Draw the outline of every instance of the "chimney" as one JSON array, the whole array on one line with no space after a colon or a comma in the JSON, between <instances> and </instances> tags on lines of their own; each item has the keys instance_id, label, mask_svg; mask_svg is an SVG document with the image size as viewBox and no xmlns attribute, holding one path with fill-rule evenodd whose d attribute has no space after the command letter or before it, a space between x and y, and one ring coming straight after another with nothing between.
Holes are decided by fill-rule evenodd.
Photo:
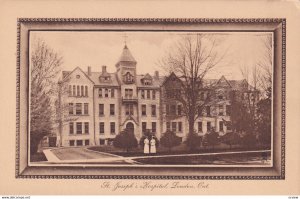
<instances>
[{"instance_id":1,"label":"chimney","mask_svg":"<svg viewBox=\"0 0 300 199\"><path fill-rule=\"evenodd\" d=\"M106 66L104 64L102 67L102 73L106 73L107 71L106 70Z\"/></svg>"},{"instance_id":2,"label":"chimney","mask_svg":"<svg viewBox=\"0 0 300 199\"><path fill-rule=\"evenodd\" d=\"M154 75L155 79L159 79L159 72L157 71L155 71Z\"/></svg>"},{"instance_id":3,"label":"chimney","mask_svg":"<svg viewBox=\"0 0 300 199\"><path fill-rule=\"evenodd\" d=\"M88 76L91 76L91 66L88 66Z\"/></svg>"}]
</instances>

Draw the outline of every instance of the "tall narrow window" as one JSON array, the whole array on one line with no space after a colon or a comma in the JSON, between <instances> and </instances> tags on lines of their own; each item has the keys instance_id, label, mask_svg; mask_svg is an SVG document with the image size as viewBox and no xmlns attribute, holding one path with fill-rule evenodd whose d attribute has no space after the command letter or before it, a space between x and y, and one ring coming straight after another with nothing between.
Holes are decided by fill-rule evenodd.
<instances>
[{"instance_id":1,"label":"tall narrow window","mask_svg":"<svg viewBox=\"0 0 300 199\"><path fill-rule=\"evenodd\" d=\"M206 115L209 116L211 115L210 108L210 106L206 106Z\"/></svg>"},{"instance_id":2,"label":"tall narrow window","mask_svg":"<svg viewBox=\"0 0 300 199\"><path fill-rule=\"evenodd\" d=\"M201 106L198 106L198 116L203 116L203 110Z\"/></svg>"},{"instance_id":3,"label":"tall narrow window","mask_svg":"<svg viewBox=\"0 0 300 199\"><path fill-rule=\"evenodd\" d=\"M151 114L152 116L156 116L156 105L151 105Z\"/></svg>"},{"instance_id":4,"label":"tall narrow window","mask_svg":"<svg viewBox=\"0 0 300 199\"><path fill-rule=\"evenodd\" d=\"M110 104L110 115L115 115L115 104Z\"/></svg>"},{"instance_id":5,"label":"tall narrow window","mask_svg":"<svg viewBox=\"0 0 300 199\"><path fill-rule=\"evenodd\" d=\"M99 132L100 134L104 134L104 122L100 122L99 125Z\"/></svg>"},{"instance_id":6,"label":"tall narrow window","mask_svg":"<svg viewBox=\"0 0 300 199\"><path fill-rule=\"evenodd\" d=\"M202 132L203 131L202 126L202 122L198 122L198 132Z\"/></svg>"},{"instance_id":7,"label":"tall narrow window","mask_svg":"<svg viewBox=\"0 0 300 199\"><path fill-rule=\"evenodd\" d=\"M176 132L177 128L176 130L177 124L176 122L172 122L172 131L175 132Z\"/></svg>"},{"instance_id":8,"label":"tall narrow window","mask_svg":"<svg viewBox=\"0 0 300 199\"><path fill-rule=\"evenodd\" d=\"M76 134L82 134L82 123L81 122L77 122L76 125Z\"/></svg>"},{"instance_id":9,"label":"tall narrow window","mask_svg":"<svg viewBox=\"0 0 300 199\"><path fill-rule=\"evenodd\" d=\"M104 114L104 104L99 104L99 116L103 116Z\"/></svg>"},{"instance_id":10,"label":"tall narrow window","mask_svg":"<svg viewBox=\"0 0 300 199\"><path fill-rule=\"evenodd\" d=\"M147 99L150 99L150 90L147 90Z\"/></svg>"},{"instance_id":11,"label":"tall narrow window","mask_svg":"<svg viewBox=\"0 0 300 199\"><path fill-rule=\"evenodd\" d=\"M70 84L69 87L68 92L69 96L72 96L72 86Z\"/></svg>"},{"instance_id":12,"label":"tall narrow window","mask_svg":"<svg viewBox=\"0 0 300 199\"><path fill-rule=\"evenodd\" d=\"M88 97L88 86L85 86L85 97Z\"/></svg>"},{"instance_id":13,"label":"tall narrow window","mask_svg":"<svg viewBox=\"0 0 300 199\"><path fill-rule=\"evenodd\" d=\"M141 98L144 99L145 99L145 90L141 90Z\"/></svg>"},{"instance_id":14,"label":"tall narrow window","mask_svg":"<svg viewBox=\"0 0 300 199\"><path fill-rule=\"evenodd\" d=\"M152 122L152 132L155 133L156 131L156 122Z\"/></svg>"},{"instance_id":15,"label":"tall narrow window","mask_svg":"<svg viewBox=\"0 0 300 199\"><path fill-rule=\"evenodd\" d=\"M115 96L115 89L113 87L111 90L111 98L114 98Z\"/></svg>"},{"instance_id":16,"label":"tall narrow window","mask_svg":"<svg viewBox=\"0 0 300 199\"><path fill-rule=\"evenodd\" d=\"M84 122L84 132L85 134L89 134L89 122Z\"/></svg>"},{"instance_id":17,"label":"tall narrow window","mask_svg":"<svg viewBox=\"0 0 300 199\"><path fill-rule=\"evenodd\" d=\"M170 105L167 104L166 107L166 115L169 115L170 113Z\"/></svg>"},{"instance_id":18,"label":"tall narrow window","mask_svg":"<svg viewBox=\"0 0 300 199\"><path fill-rule=\"evenodd\" d=\"M170 131L170 122L166 122L166 130L169 131Z\"/></svg>"},{"instance_id":19,"label":"tall narrow window","mask_svg":"<svg viewBox=\"0 0 300 199\"><path fill-rule=\"evenodd\" d=\"M110 122L110 132L111 134L115 134L115 122Z\"/></svg>"},{"instance_id":20,"label":"tall narrow window","mask_svg":"<svg viewBox=\"0 0 300 199\"><path fill-rule=\"evenodd\" d=\"M219 121L219 131L223 132L224 130L224 128L223 121Z\"/></svg>"},{"instance_id":21,"label":"tall narrow window","mask_svg":"<svg viewBox=\"0 0 300 199\"><path fill-rule=\"evenodd\" d=\"M77 95L79 98L80 94L80 86L78 84L77 89Z\"/></svg>"},{"instance_id":22,"label":"tall narrow window","mask_svg":"<svg viewBox=\"0 0 300 199\"><path fill-rule=\"evenodd\" d=\"M107 99L108 95L108 90L109 89L105 88L105 96Z\"/></svg>"},{"instance_id":23,"label":"tall narrow window","mask_svg":"<svg viewBox=\"0 0 300 199\"><path fill-rule=\"evenodd\" d=\"M224 112L223 105L219 105L219 114L220 116L224 115Z\"/></svg>"},{"instance_id":24,"label":"tall narrow window","mask_svg":"<svg viewBox=\"0 0 300 199\"><path fill-rule=\"evenodd\" d=\"M133 115L133 105L131 104L127 104L125 108L125 114L128 115Z\"/></svg>"},{"instance_id":25,"label":"tall narrow window","mask_svg":"<svg viewBox=\"0 0 300 199\"><path fill-rule=\"evenodd\" d=\"M207 122L207 131L210 132L211 130L211 122Z\"/></svg>"},{"instance_id":26,"label":"tall narrow window","mask_svg":"<svg viewBox=\"0 0 300 199\"><path fill-rule=\"evenodd\" d=\"M84 96L84 86L81 86L81 96Z\"/></svg>"},{"instance_id":27,"label":"tall narrow window","mask_svg":"<svg viewBox=\"0 0 300 199\"><path fill-rule=\"evenodd\" d=\"M88 141L90 140L85 140L85 146L88 146L90 142Z\"/></svg>"},{"instance_id":28,"label":"tall narrow window","mask_svg":"<svg viewBox=\"0 0 300 199\"><path fill-rule=\"evenodd\" d=\"M146 116L147 112L146 114L146 105L143 104L142 107L142 115L145 116Z\"/></svg>"},{"instance_id":29,"label":"tall narrow window","mask_svg":"<svg viewBox=\"0 0 300 199\"><path fill-rule=\"evenodd\" d=\"M69 115L73 115L74 113L74 104L73 103L69 103Z\"/></svg>"},{"instance_id":30,"label":"tall narrow window","mask_svg":"<svg viewBox=\"0 0 300 199\"><path fill-rule=\"evenodd\" d=\"M152 90L152 98L153 100L156 99L156 91L154 90Z\"/></svg>"},{"instance_id":31,"label":"tall narrow window","mask_svg":"<svg viewBox=\"0 0 300 199\"><path fill-rule=\"evenodd\" d=\"M82 104L80 103L76 103L76 115L81 115L82 113Z\"/></svg>"},{"instance_id":32,"label":"tall narrow window","mask_svg":"<svg viewBox=\"0 0 300 199\"><path fill-rule=\"evenodd\" d=\"M73 85L73 95L71 96L76 96L76 87L77 86Z\"/></svg>"},{"instance_id":33,"label":"tall narrow window","mask_svg":"<svg viewBox=\"0 0 300 199\"><path fill-rule=\"evenodd\" d=\"M147 127L147 123L146 122L142 122L142 131L143 133L146 132Z\"/></svg>"},{"instance_id":34,"label":"tall narrow window","mask_svg":"<svg viewBox=\"0 0 300 199\"><path fill-rule=\"evenodd\" d=\"M75 123L71 122L69 124L69 134L74 134L74 124Z\"/></svg>"},{"instance_id":35,"label":"tall narrow window","mask_svg":"<svg viewBox=\"0 0 300 199\"><path fill-rule=\"evenodd\" d=\"M182 122L178 122L178 132L182 132Z\"/></svg>"},{"instance_id":36,"label":"tall narrow window","mask_svg":"<svg viewBox=\"0 0 300 199\"><path fill-rule=\"evenodd\" d=\"M99 88L98 92L99 98L102 98L103 97L103 93L101 92L103 92L102 89L103 88Z\"/></svg>"},{"instance_id":37,"label":"tall narrow window","mask_svg":"<svg viewBox=\"0 0 300 199\"><path fill-rule=\"evenodd\" d=\"M84 103L84 114L87 115L88 115L88 103Z\"/></svg>"},{"instance_id":38,"label":"tall narrow window","mask_svg":"<svg viewBox=\"0 0 300 199\"><path fill-rule=\"evenodd\" d=\"M177 108L178 115L181 116L182 114L182 106L180 105L178 105Z\"/></svg>"},{"instance_id":39,"label":"tall narrow window","mask_svg":"<svg viewBox=\"0 0 300 199\"><path fill-rule=\"evenodd\" d=\"M171 105L171 115L176 115L176 105Z\"/></svg>"},{"instance_id":40,"label":"tall narrow window","mask_svg":"<svg viewBox=\"0 0 300 199\"><path fill-rule=\"evenodd\" d=\"M226 115L230 116L231 114L231 106L230 105L226 105Z\"/></svg>"}]
</instances>

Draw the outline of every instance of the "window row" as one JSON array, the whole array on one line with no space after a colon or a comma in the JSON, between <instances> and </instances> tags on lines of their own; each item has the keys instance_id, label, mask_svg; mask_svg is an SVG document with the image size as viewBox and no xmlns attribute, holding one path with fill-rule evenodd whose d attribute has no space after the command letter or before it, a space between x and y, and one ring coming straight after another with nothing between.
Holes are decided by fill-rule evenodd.
<instances>
[{"instance_id":1,"label":"window row","mask_svg":"<svg viewBox=\"0 0 300 199\"><path fill-rule=\"evenodd\" d=\"M141 99L151 99L155 100L156 98L156 90L141 90Z\"/></svg>"},{"instance_id":2,"label":"window row","mask_svg":"<svg viewBox=\"0 0 300 199\"><path fill-rule=\"evenodd\" d=\"M89 113L89 104L87 103L69 103L69 115L88 115ZM75 112L74 109L74 107L75 108ZM75 107L74 106L75 104Z\"/></svg>"},{"instance_id":3,"label":"window row","mask_svg":"<svg viewBox=\"0 0 300 199\"><path fill-rule=\"evenodd\" d=\"M169 115L176 115L181 116L182 114L182 105L178 105L172 104L171 105L167 104L166 107L166 114Z\"/></svg>"},{"instance_id":4,"label":"window row","mask_svg":"<svg viewBox=\"0 0 300 199\"><path fill-rule=\"evenodd\" d=\"M86 140L69 140L69 146L84 146L82 145L86 146L90 145L90 141L88 139Z\"/></svg>"},{"instance_id":5,"label":"window row","mask_svg":"<svg viewBox=\"0 0 300 199\"><path fill-rule=\"evenodd\" d=\"M73 123L75 122L70 122L69 125L69 134L89 134L89 122L79 122Z\"/></svg>"},{"instance_id":6,"label":"window row","mask_svg":"<svg viewBox=\"0 0 300 199\"><path fill-rule=\"evenodd\" d=\"M231 114L231 106L229 105L223 106L225 105L219 105L217 106L218 110L218 115L221 116L226 116L224 115L230 116ZM202 107L198 107L198 115L201 116L211 116L211 108L213 107L209 106L206 106Z\"/></svg>"},{"instance_id":7,"label":"window row","mask_svg":"<svg viewBox=\"0 0 300 199\"><path fill-rule=\"evenodd\" d=\"M114 98L115 96L115 89L113 88L110 89L106 88L99 88L98 90L98 94L99 98L104 98L102 97L109 98L107 97Z\"/></svg>"},{"instance_id":8,"label":"window row","mask_svg":"<svg viewBox=\"0 0 300 199\"><path fill-rule=\"evenodd\" d=\"M104 111L105 109L104 104L99 104L99 116L104 116L105 115ZM115 114L115 104L110 104L109 107L110 107L109 112L111 116L114 116Z\"/></svg>"},{"instance_id":9,"label":"window row","mask_svg":"<svg viewBox=\"0 0 300 199\"><path fill-rule=\"evenodd\" d=\"M115 122L110 122L110 134L112 134L112 135L116 134L116 127ZM105 132L105 123L103 122L99 122L99 132L100 134L104 134Z\"/></svg>"},{"instance_id":10,"label":"window row","mask_svg":"<svg viewBox=\"0 0 300 199\"><path fill-rule=\"evenodd\" d=\"M167 131L180 132L182 132L182 122L166 122L166 127Z\"/></svg>"},{"instance_id":11,"label":"window row","mask_svg":"<svg viewBox=\"0 0 300 199\"><path fill-rule=\"evenodd\" d=\"M220 132L224 132L224 127L225 125L223 121L219 121L219 130ZM198 122L198 132L203 132L203 128L204 122ZM206 124L207 128L207 132L211 131L212 129L211 122L207 122ZM228 124L227 123L226 127L229 132L231 130L231 126Z\"/></svg>"},{"instance_id":12,"label":"window row","mask_svg":"<svg viewBox=\"0 0 300 199\"><path fill-rule=\"evenodd\" d=\"M69 85L69 89L68 90L69 96L76 97L88 97L88 86L78 85Z\"/></svg>"},{"instance_id":13,"label":"window row","mask_svg":"<svg viewBox=\"0 0 300 199\"><path fill-rule=\"evenodd\" d=\"M144 103L142 106L141 104L142 116L147 116L147 107ZM156 106L157 105L151 105L151 116L156 116L157 115Z\"/></svg>"},{"instance_id":14,"label":"window row","mask_svg":"<svg viewBox=\"0 0 300 199\"><path fill-rule=\"evenodd\" d=\"M157 130L157 123L155 122L151 122L151 129L150 128L147 128L147 122L142 122L142 132L146 132L148 130L146 129L150 129L151 131L151 132L155 133Z\"/></svg>"}]
</instances>

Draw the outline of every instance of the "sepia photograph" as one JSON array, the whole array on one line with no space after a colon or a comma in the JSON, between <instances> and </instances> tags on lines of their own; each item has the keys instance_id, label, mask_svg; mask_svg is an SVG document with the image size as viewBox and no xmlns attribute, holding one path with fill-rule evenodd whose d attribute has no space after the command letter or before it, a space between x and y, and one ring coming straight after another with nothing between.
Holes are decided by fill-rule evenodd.
<instances>
[{"instance_id":1,"label":"sepia photograph","mask_svg":"<svg viewBox=\"0 0 300 199\"><path fill-rule=\"evenodd\" d=\"M227 30L217 23L213 24L222 30L208 29L200 23L188 28L176 24L166 30L164 24L151 25L151 23L138 22L151 28L143 28L139 23L134 26L119 22L118 28L113 28L109 23L99 27L92 24L81 22L74 22L70 25L58 26L41 22L28 21L35 25L26 27L26 51L22 51L27 59L28 106L27 135L23 147L27 147L20 158L31 175L36 173L33 169L46 169L46 175L50 175L61 168L70 168L67 175L78 175L77 168L94 176L94 170L102 168L101 172L108 175L112 171L122 175L138 175L160 171L164 176L183 175L182 169L190 176L202 176L198 171L203 172L207 176L224 168L229 168L225 176L242 176L242 170L251 176L257 171L260 176L269 176L275 173L266 174L266 169L276 169L283 164L281 120L283 116L280 111L283 107L278 108L282 86L273 79L282 69L279 55L281 38L275 40L276 29L270 30L269 24L274 25L277 21L262 21L266 28L258 29L255 23L249 28L232 29L230 23ZM279 178L285 173L281 168ZM104 169L111 169L107 174Z\"/></svg>"}]
</instances>

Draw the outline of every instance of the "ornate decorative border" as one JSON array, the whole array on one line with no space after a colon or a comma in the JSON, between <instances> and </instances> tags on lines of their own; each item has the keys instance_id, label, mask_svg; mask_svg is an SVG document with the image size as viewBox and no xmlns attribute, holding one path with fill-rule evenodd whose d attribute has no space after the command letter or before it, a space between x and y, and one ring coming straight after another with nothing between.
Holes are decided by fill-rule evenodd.
<instances>
[{"instance_id":1,"label":"ornate decorative border","mask_svg":"<svg viewBox=\"0 0 300 199\"><path fill-rule=\"evenodd\" d=\"M285 135L286 115L286 40L286 18L17 18L17 45L16 68L16 151L15 156L16 160L15 165L15 177L19 179L95 179L140 179L157 180L161 179L174 180L285 180L285 153L286 139ZM237 24L258 23L282 23L282 48L281 46L282 54L281 60L282 62L282 79L281 90L282 88L281 97L282 102L281 121L281 166L280 175L268 176L195 176L147 175L23 175L20 172L20 105L20 61L21 45L20 41L21 35L21 22L39 23L43 22L58 23L72 23L80 22L91 23L95 22L108 23L123 23L121 24L139 23L162 24L160 23L177 24L199 24L203 23L206 24L229 23Z\"/></svg>"}]
</instances>

